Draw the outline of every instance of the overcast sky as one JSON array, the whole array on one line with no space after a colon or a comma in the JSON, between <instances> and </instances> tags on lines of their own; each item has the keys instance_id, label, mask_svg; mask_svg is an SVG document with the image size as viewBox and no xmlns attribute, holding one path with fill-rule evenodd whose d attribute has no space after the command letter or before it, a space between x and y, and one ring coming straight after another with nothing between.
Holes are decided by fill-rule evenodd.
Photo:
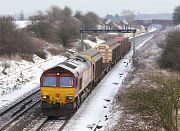
<instances>
[{"instance_id":1,"label":"overcast sky","mask_svg":"<svg viewBox=\"0 0 180 131\"><path fill-rule=\"evenodd\" d=\"M37 10L44 10L48 9L51 5L56 5L62 8L65 6L67 6L74 10L72 11L79 10L80 10L84 12L91 11L96 12L99 16L103 17L107 14L120 14L122 10L126 9L135 11L135 13L142 13L140 14L146 13L150 14L151 13L172 13L175 7L179 5L180 5L180 0L0 0L0 14L13 14L18 13L23 10L25 14L31 14Z\"/></svg>"}]
</instances>

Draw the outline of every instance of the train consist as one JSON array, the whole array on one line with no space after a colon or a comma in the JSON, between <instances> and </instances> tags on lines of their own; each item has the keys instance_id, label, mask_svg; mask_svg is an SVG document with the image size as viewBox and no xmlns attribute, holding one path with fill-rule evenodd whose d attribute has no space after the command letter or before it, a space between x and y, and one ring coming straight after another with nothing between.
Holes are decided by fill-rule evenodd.
<instances>
[{"instance_id":1,"label":"train consist","mask_svg":"<svg viewBox=\"0 0 180 131\"><path fill-rule=\"evenodd\" d=\"M98 45L94 47L94 49L87 50L77 55L72 58L70 58L63 62L43 72L43 73L40 79L40 87L41 101L41 105L42 109L48 109L48 111L54 109L61 109L69 106L74 110L78 109L82 101L85 99L95 86L113 66L130 50L131 45L127 37L118 37L116 38Z\"/></svg>"}]
</instances>

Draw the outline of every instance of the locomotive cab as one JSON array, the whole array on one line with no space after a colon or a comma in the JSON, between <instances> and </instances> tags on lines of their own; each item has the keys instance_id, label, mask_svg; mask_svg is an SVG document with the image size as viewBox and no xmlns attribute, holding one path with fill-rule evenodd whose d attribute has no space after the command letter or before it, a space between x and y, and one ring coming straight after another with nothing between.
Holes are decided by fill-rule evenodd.
<instances>
[{"instance_id":1,"label":"locomotive cab","mask_svg":"<svg viewBox=\"0 0 180 131\"><path fill-rule=\"evenodd\" d=\"M45 71L44 72L41 77L40 88L41 88L40 93L41 91L41 105L42 109L50 109L54 108L54 107L59 109L68 107L75 109L77 109L82 101L83 101L89 92L90 92L93 79L93 72L92 63L88 60L86 58L79 56L75 56L77 57L71 58L69 59L64 62L63 62L52 68Z\"/></svg>"},{"instance_id":2,"label":"locomotive cab","mask_svg":"<svg viewBox=\"0 0 180 131\"><path fill-rule=\"evenodd\" d=\"M103 43L98 45L93 49L85 51L80 54L68 59L52 68L44 71L40 79L40 87L41 101L41 105L42 109L48 109L43 113L51 115L47 116L58 116L53 112L58 110L58 115L63 113L58 109L63 109L68 105L76 110L80 105L85 98L89 95L93 88L93 85L96 85L104 76L125 54L130 49L131 45L128 41L128 38L123 37L119 37ZM55 106L55 111L54 109Z\"/></svg>"},{"instance_id":3,"label":"locomotive cab","mask_svg":"<svg viewBox=\"0 0 180 131\"><path fill-rule=\"evenodd\" d=\"M41 97L42 105L41 103L42 108L50 108L54 107L58 108L62 107L66 104L71 103L74 101L74 97L76 93L76 89L77 85L76 84L77 79L72 72L69 71L61 67L58 67L57 65L57 67L50 69L44 72L41 77L41 83L40 88L41 86Z\"/></svg>"}]
</instances>

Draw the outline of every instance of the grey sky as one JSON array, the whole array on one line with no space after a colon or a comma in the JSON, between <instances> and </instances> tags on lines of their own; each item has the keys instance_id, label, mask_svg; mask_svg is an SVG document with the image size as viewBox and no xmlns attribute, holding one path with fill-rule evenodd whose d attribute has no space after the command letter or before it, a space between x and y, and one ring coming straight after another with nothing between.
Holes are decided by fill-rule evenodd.
<instances>
[{"instance_id":1,"label":"grey sky","mask_svg":"<svg viewBox=\"0 0 180 131\"><path fill-rule=\"evenodd\" d=\"M102 17L106 15L107 14L116 14L116 13L120 14L121 11L125 9L129 9L142 14L145 13L172 13L175 7L179 5L180 5L180 0L0 0L0 14L12 14L19 13L22 9L25 13L26 14L30 14L36 11L37 10L44 10L48 9L51 5L56 5L62 8L65 6L67 6L73 9L73 11L76 10L80 10L84 12L91 11L95 12Z\"/></svg>"}]
</instances>

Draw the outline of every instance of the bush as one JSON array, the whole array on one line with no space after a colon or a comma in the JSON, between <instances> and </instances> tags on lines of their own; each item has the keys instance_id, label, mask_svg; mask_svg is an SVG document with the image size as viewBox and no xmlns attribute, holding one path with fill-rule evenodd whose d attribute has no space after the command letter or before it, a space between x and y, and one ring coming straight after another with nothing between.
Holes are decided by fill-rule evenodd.
<instances>
[{"instance_id":1,"label":"bush","mask_svg":"<svg viewBox=\"0 0 180 131\"><path fill-rule=\"evenodd\" d=\"M35 52L33 53L35 54L41 58L44 59L46 59L46 54L44 50L46 49L44 49L45 47L45 43L42 41L38 39L34 38L32 38L33 43L35 48Z\"/></svg>"},{"instance_id":2,"label":"bush","mask_svg":"<svg viewBox=\"0 0 180 131\"><path fill-rule=\"evenodd\" d=\"M34 53L36 54L36 55L43 59L44 59L48 58L46 57L46 53L43 51L38 51Z\"/></svg>"},{"instance_id":3,"label":"bush","mask_svg":"<svg viewBox=\"0 0 180 131\"><path fill-rule=\"evenodd\" d=\"M69 18L69 17L65 18L64 18L61 23L60 25L59 23L59 28L57 32L57 35L60 42L62 43L64 47L68 47L70 43L77 39L78 37L79 39L80 34L78 29L80 29L80 24L78 20L72 17Z\"/></svg>"},{"instance_id":4,"label":"bush","mask_svg":"<svg viewBox=\"0 0 180 131\"><path fill-rule=\"evenodd\" d=\"M62 48L58 47L60 48L56 47L52 47L48 49L48 50L51 54L56 55L62 54L66 52L65 48L61 47Z\"/></svg>"},{"instance_id":5,"label":"bush","mask_svg":"<svg viewBox=\"0 0 180 131\"><path fill-rule=\"evenodd\" d=\"M27 26L27 29L32 32L33 32L34 36L42 40L45 40L49 42L55 42L56 38L56 35L53 27L48 19L48 16L44 13L40 11L39 11L34 15L29 17L30 21L31 19L31 24Z\"/></svg>"},{"instance_id":6,"label":"bush","mask_svg":"<svg viewBox=\"0 0 180 131\"><path fill-rule=\"evenodd\" d=\"M160 62L160 66L164 68L172 68L176 70L180 71L180 31L173 31L175 32L170 32L167 37L166 39L166 43L163 54L162 55L159 62Z\"/></svg>"},{"instance_id":7,"label":"bush","mask_svg":"<svg viewBox=\"0 0 180 131\"><path fill-rule=\"evenodd\" d=\"M33 55L21 55L21 57L22 59L27 61L34 62L33 57Z\"/></svg>"},{"instance_id":8,"label":"bush","mask_svg":"<svg viewBox=\"0 0 180 131\"><path fill-rule=\"evenodd\" d=\"M31 61L33 61L33 57L32 59L33 54L36 54L37 51L39 55L39 50L43 51L42 48L42 47L35 45L37 44L30 36L25 30L20 30L15 27L17 26L13 24L12 19L8 18L10 17L2 16L4 17L0 17L0 56L3 57L7 57L12 58L17 55L21 56L21 58ZM42 52L41 55L42 57Z\"/></svg>"},{"instance_id":9,"label":"bush","mask_svg":"<svg viewBox=\"0 0 180 131\"><path fill-rule=\"evenodd\" d=\"M170 74L169 76L165 76L161 73L157 73L159 74L158 76L156 72L156 75L149 75L145 80L138 83L127 89L126 88L124 92L122 92L118 95L118 99L125 108L131 111L131 113L136 114L141 114L142 118L144 121L148 121L148 123L151 123L151 127L155 126L160 127L162 127L169 131L173 131L176 130L177 126L176 124L177 120L178 114L177 112L179 108L180 88L180 78L179 74L175 74L175 75Z\"/></svg>"},{"instance_id":10,"label":"bush","mask_svg":"<svg viewBox=\"0 0 180 131\"><path fill-rule=\"evenodd\" d=\"M173 18L174 24L178 25L179 23L180 25L180 14L179 16L180 12L180 6L178 6L174 9Z\"/></svg>"}]
</instances>

